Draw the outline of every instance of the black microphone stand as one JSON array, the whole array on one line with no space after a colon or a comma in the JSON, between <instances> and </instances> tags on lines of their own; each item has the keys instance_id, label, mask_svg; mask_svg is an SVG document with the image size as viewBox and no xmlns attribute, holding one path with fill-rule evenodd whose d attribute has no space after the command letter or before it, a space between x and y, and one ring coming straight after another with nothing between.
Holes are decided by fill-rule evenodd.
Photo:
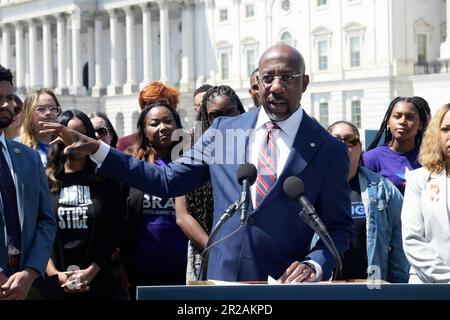
<instances>
[{"instance_id":1,"label":"black microphone stand","mask_svg":"<svg viewBox=\"0 0 450 320\"><path fill-rule=\"evenodd\" d=\"M307 209L303 208L299 215L301 219L315 231L322 240L327 248L332 254L336 261L336 268L333 274L332 280L342 280L342 261L339 253L335 246L335 245L328 232L322 222L316 223L309 213L305 210Z\"/></svg>"},{"instance_id":2,"label":"black microphone stand","mask_svg":"<svg viewBox=\"0 0 450 320\"><path fill-rule=\"evenodd\" d=\"M211 245L216 236L218 232L226 221L233 216L233 215L241 206L243 204L238 201L229 206L231 207L226 209L224 213L211 231L211 232L204 250L201 256L201 265L199 274L197 280L202 281L206 280L209 256Z\"/></svg>"}]
</instances>

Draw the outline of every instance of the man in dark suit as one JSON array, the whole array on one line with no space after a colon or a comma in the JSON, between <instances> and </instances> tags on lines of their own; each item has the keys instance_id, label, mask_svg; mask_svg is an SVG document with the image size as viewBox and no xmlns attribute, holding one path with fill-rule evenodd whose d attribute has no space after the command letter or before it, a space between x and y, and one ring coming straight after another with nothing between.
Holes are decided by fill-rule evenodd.
<instances>
[{"instance_id":1,"label":"man in dark suit","mask_svg":"<svg viewBox=\"0 0 450 320\"><path fill-rule=\"evenodd\" d=\"M67 152L71 149L91 154L91 158L99 164L99 173L115 177L119 180L157 196L178 196L200 186L210 177L213 187L215 214L215 224L229 205L239 198L241 188L236 180L236 174L240 164L250 162L258 168L257 182L251 189L251 199L248 218L241 227L239 215L235 215L224 224L216 239L226 238L212 248L209 259L208 278L222 280L266 280L269 275L285 283L327 280L336 262L320 240L311 248L311 243L314 233L298 216L302 206L286 197L281 186L288 176L297 176L304 180L307 194L330 233L340 254L346 250L352 233L352 224L350 204L350 189L347 182L348 166L348 156L344 145L332 137L303 111L300 104L301 98L309 83L309 78L305 73L305 65L302 55L295 49L286 45L276 45L265 51L260 60L258 81L260 101L263 107L233 118L222 117L217 119L192 149L166 168L161 168L138 161L104 145L54 124L48 125L48 133L56 133L69 145Z\"/></svg>"},{"instance_id":2,"label":"man in dark suit","mask_svg":"<svg viewBox=\"0 0 450 320\"><path fill-rule=\"evenodd\" d=\"M54 216L51 209L48 185L38 153L22 144L6 139L3 130L12 122L14 109L14 101L11 71L0 65L0 221L0 299L17 300L26 298L35 279L44 275L47 263L51 253L56 227Z\"/></svg>"}]
</instances>

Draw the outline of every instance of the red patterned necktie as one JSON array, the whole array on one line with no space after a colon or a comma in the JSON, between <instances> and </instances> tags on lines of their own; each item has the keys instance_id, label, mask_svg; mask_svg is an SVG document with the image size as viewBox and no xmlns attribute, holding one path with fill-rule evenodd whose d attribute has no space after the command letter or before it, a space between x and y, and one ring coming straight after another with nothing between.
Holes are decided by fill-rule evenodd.
<instances>
[{"instance_id":1,"label":"red patterned necktie","mask_svg":"<svg viewBox=\"0 0 450 320\"><path fill-rule=\"evenodd\" d=\"M15 186L10 170L5 157L2 150L4 145L0 142L0 190L2 198L4 218L9 241L8 242L16 248L20 250L21 246L21 231L19 217L18 212L16 192Z\"/></svg>"},{"instance_id":2,"label":"red patterned necktie","mask_svg":"<svg viewBox=\"0 0 450 320\"><path fill-rule=\"evenodd\" d=\"M276 170L277 161L276 160L276 149L275 140L273 136L273 130L280 129L276 123L272 122L265 123L266 133L265 139L259 148L258 155L258 162L257 169L258 173L256 183L256 206L258 206L264 198L269 192L271 188L275 182L277 177Z\"/></svg>"}]
</instances>

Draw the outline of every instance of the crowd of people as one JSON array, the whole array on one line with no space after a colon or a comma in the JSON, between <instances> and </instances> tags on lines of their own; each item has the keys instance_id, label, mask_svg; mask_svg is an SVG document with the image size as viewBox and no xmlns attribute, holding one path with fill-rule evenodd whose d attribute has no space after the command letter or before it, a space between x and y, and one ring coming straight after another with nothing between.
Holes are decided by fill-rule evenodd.
<instances>
[{"instance_id":1,"label":"crowd of people","mask_svg":"<svg viewBox=\"0 0 450 320\"><path fill-rule=\"evenodd\" d=\"M159 81L151 82L140 91L138 99L141 112L133 134L119 138L107 115L97 111L87 114L75 109L65 110L52 90L41 88L31 93L22 101L14 92L12 72L0 65L0 261L0 299L55 299L76 300L109 299L136 299L136 286L183 285L199 278L210 233L228 207L240 197L241 189L236 177L240 164L253 163L257 171L254 185L249 187L248 215L232 215L216 235L216 241L208 250L207 278L230 281L261 281L270 276L283 283L327 281L335 274L336 260L323 241L297 216L303 207L283 193L283 181L292 175L303 179L307 195L327 229L343 262L342 279L367 279L375 272L381 280L394 283L450 283L450 103L439 109L433 118L427 102L422 97L396 97L389 105L374 141L364 152L358 127L344 119L325 129L302 109L301 98L309 83L302 54L288 45L275 45L265 51L249 80L249 92L255 107L246 111L234 90L226 85L203 85L194 92L193 105L197 114L194 128L183 128L177 110L180 94L177 89ZM174 131L186 132L180 140L174 139ZM232 161L217 161L219 153Z\"/></svg>"}]
</instances>

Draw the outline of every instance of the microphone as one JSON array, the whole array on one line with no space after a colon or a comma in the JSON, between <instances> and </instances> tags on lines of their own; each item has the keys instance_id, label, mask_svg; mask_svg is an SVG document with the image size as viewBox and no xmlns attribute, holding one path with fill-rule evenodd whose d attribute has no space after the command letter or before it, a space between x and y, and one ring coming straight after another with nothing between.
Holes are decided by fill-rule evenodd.
<instances>
[{"instance_id":1,"label":"microphone","mask_svg":"<svg viewBox=\"0 0 450 320\"><path fill-rule=\"evenodd\" d=\"M342 263L341 258L327 229L317 214L315 209L308 199L305 193L305 187L303 181L299 178L295 176L290 176L284 182L283 187L284 191L288 197L295 201L298 201L303 208L299 214L303 221L317 233L324 243L335 259L337 265L336 272L333 276L333 280L337 280L342 278Z\"/></svg>"},{"instance_id":2,"label":"microphone","mask_svg":"<svg viewBox=\"0 0 450 320\"><path fill-rule=\"evenodd\" d=\"M254 184L256 180L257 176L257 171L256 167L252 164L242 164L239 168L237 174L237 178L238 182L242 187L241 194L239 202L241 206L241 211L240 224L243 224L247 216L249 200L250 200L250 186Z\"/></svg>"}]
</instances>

